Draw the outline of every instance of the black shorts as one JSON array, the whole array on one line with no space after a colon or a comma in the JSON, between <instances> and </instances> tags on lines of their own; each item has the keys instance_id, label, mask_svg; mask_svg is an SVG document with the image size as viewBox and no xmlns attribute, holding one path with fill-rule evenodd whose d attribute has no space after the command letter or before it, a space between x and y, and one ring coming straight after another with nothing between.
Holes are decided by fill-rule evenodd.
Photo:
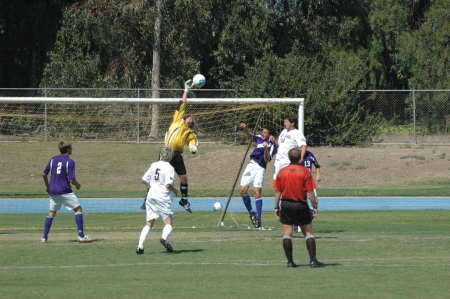
<instances>
[{"instance_id":1,"label":"black shorts","mask_svg":"<svg viewBox=\"0 0 450 299\"><path fill-rule=\"evenodd\" d=\"M175 171L178 175L183 175L187 174L187 173L182 155L182 153L177 151L173 151L173 156L171 162L170 160L170 164L174 167Z\"/></svg>"},{"instance_id":2,"label":"black shorts","mask_svg":"<svg viewBox=\"0 0 450 299\"><path fill-rule=\"evenodd\" d=\"M309 211L309 208L306 202L290 200L282 200L280 206L280 221L282 224L293 225L306 225L312 223L312 218Z\"/></svg>"}]
</instances>

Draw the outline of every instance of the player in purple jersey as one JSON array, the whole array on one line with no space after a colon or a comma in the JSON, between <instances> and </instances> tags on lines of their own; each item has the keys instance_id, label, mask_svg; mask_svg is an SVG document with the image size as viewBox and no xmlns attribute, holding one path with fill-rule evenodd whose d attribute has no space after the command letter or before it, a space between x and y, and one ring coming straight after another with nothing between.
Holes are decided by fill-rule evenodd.
<instances>
[{"instance_id":1,"label":"player in purple jersey","mask_svg":"<svg viewBox=\"0 0 450 299\"><path fill-rule=\"evenodd\" d=\"M308 169L312 172L312 167L314 166L316 169L316 178L315 178L317 182L320 182L321 177L320 176L320 165L318 161L312 152L308 151L305 152L305 153L303 162L299 164L301 165Z\"/></svg>"},{"instance_id":2,"label":"player in purple jersey","mask_svg":"<svg viewBox=\"0 0 450 299\"><path fill-rule=\"evenodd\" d=\"M243 122L240 126L244 131L256 144L254 149L250 156L251 159L244 171L241 178L241 184L240 193L243 199L244 204L248 212L253 225L257 228L261 228L262 202L261 196L265 171L267 164L277 152L277 146L275 142L275 139L271 134L270 130L264 127L261 135L253 135ZM252 210L251 199L248 193L249 185L253 183L256 211L256 213Z\"/></svg>"},{"instance_id":3,"label":"player in purple jersey","mask_svg":"<svg viewBox=\"0 0 450 299\"><path fill-rule=\"evenodd\" d=\"M304 156L304 160L299 164L307 168L312 174L312 170L313 166L315 167L316 171L316 176L314 182L314 188L313 192L316 198L316 200L318 200L317 191L317 186L316 182L320 182L321 179L320 168L321 167L317 159L312 152L308 151L306 151ZM300 226L295 226L294 224L294 232L296 232L301 233L301 229ZM310 212L312 215L313 211L310 202L308 197L308 204L310 208Z\"/></svg>"},{"instance_id":4,"label":"player in purple jersey","mask_svg":"<svg viewBox=\"0 0 450 299\"><path fill-rule=\"evenodd\" d=\"M53 157L51 159L43 170L43 178L46 189L46 191L50 196L49 212L44 223L44 229L41 241L45 244L48 239L48 235L54 218L61 205L64 205L75 212L75 219L77 227L78 237L79 242L88 242L89 240L88 236L84 234L82 208L77 197L73 192L71 188L71 184L75 186L77 190L81 188L81 184L77 181L75 173L75 161L70 158L72 151L72 146L70 142L64 141L60 141L58 145L61 154ZM48 176L50 172L50 181L49 183Z\"/></svg>"}]
</instances>

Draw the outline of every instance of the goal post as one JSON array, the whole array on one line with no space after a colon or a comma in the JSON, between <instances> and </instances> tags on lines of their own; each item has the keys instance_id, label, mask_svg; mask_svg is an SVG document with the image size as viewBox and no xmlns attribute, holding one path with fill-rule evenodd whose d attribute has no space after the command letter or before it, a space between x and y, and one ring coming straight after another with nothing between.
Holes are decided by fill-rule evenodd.
<instances>
[{"instance_id":1,"label":"goal post","mask_svg":"<svg viewBox=\"0 0 450 299\"><path fill-rule=\"evenodd\" d=\"M98 104L105 103L110 104L114 103L133 104L143 103L150 104L175 104L179 102L181 98L95 98L73 97L0 97L0 103L67 103L90 104ZM299 112L304 100L303 98L188 98L188 103L191 104L299 104Z\"/></svg>"},{"instance_id":2,"label":"goal post","mask_svg":"<svg viewBox=\"0 0 450 299\"><path fill-rule=\"evenodd\" d=\"M147 91L141 91L138 96L118 97L77 97L67 91L68 96L61 95L53 96L8 96L0 97L0 140L52 140L62 138L66 138L74 140L92 140L144 142L148 139L152 121L152 104L160 104L159 123L160 130L159 135L163 136L169 125L180 98L176 97L150 98ZM282 131L284 117L296 115L298 119L298 127L303 132L303 110L304 98L281 98L195 97L207 94L197 91L188 98L187 113L193 116L196 124L195 128L201 142L206 140L242 143L243 139L238 129L240 122L246 122L251 126L255 124L259 112L262 111L260 127L270 127L276 134Z\"/></svg>"}]
</instances>

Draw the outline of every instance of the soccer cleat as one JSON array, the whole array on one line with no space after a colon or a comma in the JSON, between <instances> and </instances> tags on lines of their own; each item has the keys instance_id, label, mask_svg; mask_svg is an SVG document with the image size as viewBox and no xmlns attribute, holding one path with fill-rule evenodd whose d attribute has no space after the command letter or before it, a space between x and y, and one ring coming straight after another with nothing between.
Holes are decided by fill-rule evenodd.
<instances>
[{"instance_id":1,"label":"soccer cleat","mask_svg":"<svg viewBox=\"0 0 450 299\"><path fill-rule=\"evenodd\" d=\"M256 213L254 212L250 212L249 215L252 225L256 226Z\"/></svg>"},{"instance_id":2,"label":"soccer cleat","mask_svg":"<svg viewBox=\"0 0 450 299\"><path fill-rule=\"evenodd\" d=\"M136 253L137 255L141 255L144 254L144 249L142 248L137 247L136 249Z\"/></svg>"},{"instance_id":3,"label":"soccer cleat","mask_svg":"<svg viewBox=\"0 0 450 299\"><path fill-rule=\"evenodd\" d=\"M47 238L43 237L41 239L41 243L47 243L48 242Z\"/></svg>"},{"instance_id":4,"label":"soccer cleat","mask_svg":"<svg viewBox=\"0 0 450 299\"><path fill-rule=\"evenodd\" d=\"M294 268L299 266L293 262L288 262L287 265L288 268Z\"/></svg>"},{"instance_id":5,"label":"soccer cleat","mask_svg":"<svg viewBox=\"0 0 450 299\"><path fill-rule=\"evenodd\" d=\"M185 198L181 198L179 202L179 203L187 212L192 213L192 210L191 210L189 201Z\"/></svg>"},{"instance_id":6,"label":"soccer cleat","mask_svg":"<svg viewBox=\"0 0 450 299\"><path fill-rule=\"evenodd\" d=\"M255 227L259 229L263 228L262 227L262 224L260 219L256 219L256 222Z\"/></svg>"},{"instance_id":7,"label":"soccer cleat","mask_svg":"<svg viewBox=\"0 0 450 299\"><path fill-rule=\"evenodd\" d=\"M310 267L312 268L316 268L323 267L324 265L324 264L315 259L316 260L311 260L310 263Z\"/></svg>"},{"instance_id":8,"label":"soccer cleat","mask_svg":"<svg viewBox=\"0 0 450 299\"><path fill-rule=\"evenodd\" d=\"M171 244L166 240L162 239L160 239L160 241L161 245L165 248L168 253L169 253L173 252L173 248Z\"/></svg>"},{"instance_id":9,"label":"soccer cleat","mask_svg":"<svg viewBox=\"0 0 450 299\"><path fill-rule=\"evenodd\" d=\"M82 237L78 236L78 241L81 243L86 243L91 242L91 239L87 236L89 235L84 235L84 237Z\"/></svg>"}]
</instances>

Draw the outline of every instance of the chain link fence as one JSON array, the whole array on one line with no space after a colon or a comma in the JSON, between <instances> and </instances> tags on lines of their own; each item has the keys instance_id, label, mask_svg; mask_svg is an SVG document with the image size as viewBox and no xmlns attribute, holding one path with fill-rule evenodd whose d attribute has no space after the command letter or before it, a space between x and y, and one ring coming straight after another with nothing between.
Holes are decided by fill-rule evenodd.
<instances>
[{"instance_id":1,"label":"chain link fence","mask_svg":"<svg viewBox=\"0 0 450 299\"><path fill-rule=\"evenodd\" d=\"M372 140L376 143L389 143L434 144L450 144L450 90L360 90L362 103L367 109L381 118L381 126L379 130L379 134Z\"/></svg>"},{"instance_id":2,"label":"chain link fence","mask_svg":"<svg viewBox=\"0 0 450 299\"><path fill-rule=\"evenodd\" d=\"M151 136L153 105L140 103L134 104L121 103L109 104L14 104L2 102L1 97L58 97L117 98L152 98L152 89L50 89L0 89L0 137L0 141L52 140L60 138L68 138L80 140L123 141L134 142L146 142L163 136L171 120L176 104L159 105L158 114L160 118L157 136ZM363 107L380 118L380 127L376 136L368 136L367 140L377 143L422 144L450 144L450 90L359 90L360 103ZM194 114L198 125L197 130L201 137L213 139L227 137L227 140L235 141L238 135L236 124L242 118L251 123L256 117L262 105L220 105L220 98L240 98L240 92L233 90L204 90L192 91L189 97L216 98L218 105L190 105L189 113ZM263 122L277 131L282 129L282 115L297 113L296 105L284 105L272 110L268 108L262 118ZM158 92L161 98L179 98L183 90L162 89ZM305 102L305 117L308 118L308 98Z\"/></svg>"}]
</instances>

